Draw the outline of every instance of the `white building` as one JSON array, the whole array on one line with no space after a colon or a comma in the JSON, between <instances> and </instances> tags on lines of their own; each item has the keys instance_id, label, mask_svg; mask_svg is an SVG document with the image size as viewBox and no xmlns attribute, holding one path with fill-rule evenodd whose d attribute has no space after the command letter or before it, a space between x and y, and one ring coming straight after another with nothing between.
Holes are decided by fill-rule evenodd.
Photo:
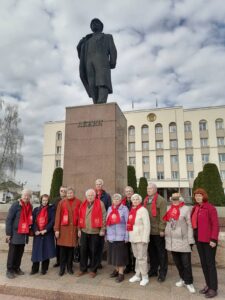
<instances>
[{"instance_id":1,"label":"white building","mask_svg":"<svg viewBox=\"0 0 225 300\"><path fill-rule=\"evenodd\" d=\"M159 188L163 189L166 196L174 190L181 189L185 197L189 195L194 179L202 169L204 164L208 162L215 163L218 167L225 188L225 131L224 126L225 110L225 106L219 106L217 107L210 107L187 109L181 107L148 109L144 110L134 110L123 113L127 119L128 137L127 158L128 164L135 166L137 179L143 176L156 183ZM65 121L59 122L50 122L45 124L41 192L49 193L52 176L55 167L63 166Z\"/></svg>"}]
</instances>

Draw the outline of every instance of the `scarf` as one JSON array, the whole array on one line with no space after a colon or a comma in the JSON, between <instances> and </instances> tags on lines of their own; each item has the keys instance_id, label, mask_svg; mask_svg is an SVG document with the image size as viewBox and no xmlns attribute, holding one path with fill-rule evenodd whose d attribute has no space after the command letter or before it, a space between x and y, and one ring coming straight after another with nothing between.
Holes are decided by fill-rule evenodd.
<instances>
[{"instance_id":1,"label":"scarf","mask_svg":"<svg viewBox=\"0 0 225 300\"><path fill-rule=\"evenodd\" d=\"M103 217L102 213L101 202L99 199L95 199L93 204L92 204L93 206L91 214L91 227L94 228L101 228L103 224ZM81 205L79 215L79 227L82 228L86 228L86 221L85 223L86 217L86 212L88 204L87 198Z\"/></svg>"},{"instance_id":2,"label":"scarf","mask_svg":"<svg viewBox=\"0 0 225 300\"><path fill-rule=\"evenodd\" d=\"M169 219L177 220L179 219L180 213L180 209L183 205L184 207L184 202L180 202L179 205L174 205L172 204L170 208L165 215L164 214L163 220L168 222L169 221L171 220Z\"/></svg>"},{"instance_id":3,"label":"scarf","mask_svg":"<svg viewBox=\"0 0 225 300\"><path fill-rule=\"evenodd\" d=\"M153 217L156 217L157 214L156 203L158 197L158 193L155 193L155 194L152 201L151 206L151 212ZM147 196L144 200L144 206L146 209L146 207L148 203L149 196Z\"/></svg>"},{"instance_id":4,"label":"scarf","mask_svg":"<svg viewBox=\"0 0 225 300\"><path fill-rule=\"evenodd\" d=\"M121 204L119 204L119 205L115 207L115 206L112 205L111 207L111 211L107 218L106 225L108 226L112 225L119 224L121 220L120 215L118 210Z\"/></svg>"},{"instance_id":5,"label":"scarf","mask_svg":"<svg viewBox=\"0 0 225 300\"><path fill-rule=\"evenodd\" d=\"M70 215L73 221L73 225L76 226L77 226L78 222L79 210L80 204L80 200L76 198L74 198L69 200L67 199L63 200L62 206L61 219L61 225L66 226L64 225L69 225L69 215Z\"/></svg>"},{"instance_id":6,"label":"scarf","mask_svg":"<svg viewBox=\"0 0 225 300\"><path fill-rule=\"evenodd\" d=\"M29 229L30 225L32 225L33 220L32 215L32 207L29 201L26 205L22 198L19 202L22 208L21 209L20 217L18 227L18 233L23 234L27 234L29 233Z\"/></svg>"},{"instance_id":7,"label":"scarf","mask_svg":"<svg viewBox=\"0 0 225 300\"><path fill-rule=\"evenodd\" d=\"M40 231L44 230L46 226L48 223L48 205L47 205L43 207L42 206L37 216L36 220L39 231Z\"/></svg>"},{"instance_id":8,"label":"scarf","mask_svg":"<svg viewBox=\"0 0 225 300\"><path fill-rule=\"evenodd\" d=\"M197 229L198 225L198 215L200 207L199 205L195 205L194 209L193 207L193 212L191 217L192 227L193 229Z\"/></svg>"},{"instance_id":9,"label":"scarf","mask_svg":"<svg viewBox=\"0 0 225 300\"><path fill-rule=\"evenodd\" d=\"M133 226L135 222L137 210L141 208L142 206L142 204L140 204L136 207L132 207L129 213L127 224L127 231L131 231L133 230Z\"/></svg>"},{"instance_id":10,"label":"scarf","mask_svg":"<svg viewBox=\"0 0 225 300\"><path fill-rule=\"evenodd\" d=\"M101 200L101 197L103 193L103 190L98 191L96 190L95 189L96 195L96 199Z\"/></svg>"}]
</instances>

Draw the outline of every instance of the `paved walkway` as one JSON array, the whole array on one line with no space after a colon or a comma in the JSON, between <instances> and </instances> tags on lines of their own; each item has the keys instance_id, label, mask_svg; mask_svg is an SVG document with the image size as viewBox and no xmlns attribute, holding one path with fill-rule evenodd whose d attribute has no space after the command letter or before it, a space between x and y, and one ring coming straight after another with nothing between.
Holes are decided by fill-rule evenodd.
<instances>
[{"instance_id":1,"label":"paved walkway","mask_svg":"<svg viewBox=\"0 0 225 300\"><path fill-rule=\"evenodd\" d=\"M178 300L183 300L206 299L199 294L190 294L185 287L179 288L175 287L175 283L178 279L178 275L174 266L170 265L169 267L167 279L164 283L158 283L156 278L151 278L149 283L146 287L142 287L137 283L130 284L128 280L133 274L126 275L125 281L119 284L109 277L109 275L113 268L103 263L103 268L94 279L89 278L88 274L82 277L78 278L74 275L65 274L62 278L58 276L58 269L52 267L54 260L50 263L49 273L45 275L38 274L31 276L29 274L31 267L30 254L25 252L22 263L22 268L26 274L13 279L7 279L5 275L6 267L5 268L7 252L0 252L1 259L0 260L1 271L0 276L0 300L10 299L21 300L21 298L6 298L2 294L31 297L23 300L43 299L54 300L93 299L112 299L159 300L165 300L169 299ZM225 269L218 269L219 287L219 293L216 299L220 300L225 299ZM200 267L193 267L194 283L197 290L201 289L204 285L204 281L202 272ZM75 274L78 270L78 264L74 265Z\"/></svg>"}]
</instances>

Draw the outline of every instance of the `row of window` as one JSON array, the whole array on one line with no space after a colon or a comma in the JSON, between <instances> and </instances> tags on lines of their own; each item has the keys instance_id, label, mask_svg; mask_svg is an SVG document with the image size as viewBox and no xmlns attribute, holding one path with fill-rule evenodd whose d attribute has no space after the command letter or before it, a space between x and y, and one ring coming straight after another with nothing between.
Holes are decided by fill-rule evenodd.
<instances>
[{"instance_id":1,"label":"row of window","mask_svg":"<svg viewBox=\"0 0 225 300\"><path fill-rule=\"evenodd\" d=\"M163 155L160 155L156 156L156 163L159 164L163 164L164 162L164 157ZM187 154L186 157L186 161L188 164L192 164L193 162L193 154ZM178 155L171 155L170 158L172 164L177 164L178 162ZM208 163L209 161L209 154L202 154L202 162L204 163ZM148 165L149 163L149 156L144 156L143 155L142 160L143 165ZM225 153L220 153L219 156L219 162L224 163L225 161ZM134 157L129 157L129 165L135 165L136 163L136 158Z\"/></svg>"},{"instance_id":2,"label":"row of window","mask_svg":"<svg viewBox=\"0 0 225 300\"><path fill-rule=\"evenodd\" d=\"M207 121L206 120L203 120L199 121L199 129L200 131L204 131L208 129ZM224 127L224 123L223 119L217 119L215 122L215 126L217 130L225 128ZM192 130L192 125L190 121L186 121L184 124L184 131L187 132L191 132ZM171 122L169 125L169 131L170 133L174 133L177 132L177 126L175 122ZM163 133L163 128L162 124L158 123L155 126L155 132L156 134L160 134ZM131 136L135 136L135 128L132 124L128 129L128 135ZM148 125L143 125L141 129L143 135L147 135L149 133L149 129Z\"/></svg>"}]
</instances>

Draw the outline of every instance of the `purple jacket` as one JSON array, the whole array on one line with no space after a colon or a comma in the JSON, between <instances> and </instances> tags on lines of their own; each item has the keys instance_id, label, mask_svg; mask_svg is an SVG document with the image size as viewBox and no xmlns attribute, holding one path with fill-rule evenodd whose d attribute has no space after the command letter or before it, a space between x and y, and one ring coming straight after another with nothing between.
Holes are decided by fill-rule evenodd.
<instances>
[{"instance_id":1,"label":"purple jacket","mask_svg":"<svg viewBox=\"0 0 225 300\"><path fill-rule=\"evenodd\" d=\"M128 218L129 212L127 207L121 204L118 210L120 215L120 220L121 220L119 224L112 225L108 226L107 227L106 237L109 242L120 241L127 241L129 240L128 236L128 232L126 229L127 222ZM107 212L107 218L110 213L111 213L112 209L112 207L110 206Z\"/></svg>"}]
</instances>

